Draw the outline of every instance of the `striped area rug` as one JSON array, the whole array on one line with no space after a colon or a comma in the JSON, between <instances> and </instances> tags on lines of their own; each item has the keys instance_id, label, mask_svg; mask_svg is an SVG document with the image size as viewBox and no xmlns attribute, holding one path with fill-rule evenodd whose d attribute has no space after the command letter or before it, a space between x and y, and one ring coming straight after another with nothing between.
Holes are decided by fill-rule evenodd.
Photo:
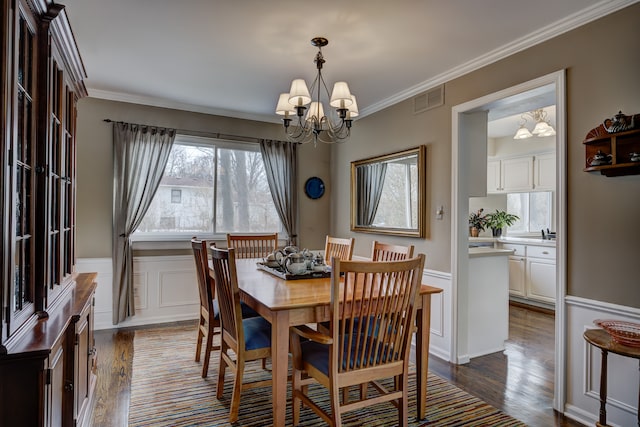
<instances>
[{"instance_id":1,"label":"striped area rug","mask_svg":"<svg viewBox=\"0 0 640 427\"><path fill-rule=\"evenodd\" d=\"M216 399L215 392L218 361L216 356L211 358L209 377L205 379L200 377L202 364L194 361L196 334L196 327L177 326L167 328L139 330L135 333L129 421L129 426L230 426L228 419L232 381L231 374L227 371L224 397L220 400ZM415 420L415 380L410 377L410 426L524 426L524 424L503 413L479 399L472 396L435 375L430 373L428 380L427 419L420 421ZM243 391L239 420L234 426L258 427L271 425L271 408L270 387ZM397 426L397 410L391 405L385 403L343 415L344 427L369 426ZM301 426L322 426L327 425L308 408L302 408ZM249 364L245 377L249 381L270 376L268 372L262 370L259 361ZM325 389L317 385L318 396L328 396ZM289 397L287 411L288 426L291 422L290 401ZM328 397L325 402L328 408Z\"/></svg>"}]
</instances>

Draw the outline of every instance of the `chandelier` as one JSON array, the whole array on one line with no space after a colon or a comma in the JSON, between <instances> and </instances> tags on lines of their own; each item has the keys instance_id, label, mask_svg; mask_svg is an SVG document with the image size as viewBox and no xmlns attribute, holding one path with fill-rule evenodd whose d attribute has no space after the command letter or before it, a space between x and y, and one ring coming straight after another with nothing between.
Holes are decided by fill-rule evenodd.
<instances>
[{"instance_id":1,"label":"chandelier","mask_svg":"<svg viewBox=\"0 0 640 427\"><path fill-rule=\"evenodd\" d=\"M311 40L311 44L319 49L314 60L317 70L317 74L309 90L304 79L296 79L292 81L289 93L280 94L276 108L276 114L284 116L282 119L286 135L289 141L303 143L313 141L315 146L320 141L326 143L345 142L349 137L353 119L358 115L358 110L355 96L351 94L346 82L335 82L331 96L322 75L323 64L326 62L322 54L321 48L329 43L325 37L316 37ZM324 111L323 96L329 101L329 114L325 115Z\"/></svg>"},{"instance_id":2,"label":"chandelier","mask_svg":"<svg viewBox=\"0 0 640 427\"><path fill-rule=\"evenodd\" d=\"M532 136L544 137L556 135L554 128L550 124L547 118L547 113L542 109L536 109L536 110L522 114L520 126L513 138L514 139L524 139L534 137ZM525 126L527 121L527 117L529 117L536 123L532 131L529 131Z\"/></svg>"}]
</instances>

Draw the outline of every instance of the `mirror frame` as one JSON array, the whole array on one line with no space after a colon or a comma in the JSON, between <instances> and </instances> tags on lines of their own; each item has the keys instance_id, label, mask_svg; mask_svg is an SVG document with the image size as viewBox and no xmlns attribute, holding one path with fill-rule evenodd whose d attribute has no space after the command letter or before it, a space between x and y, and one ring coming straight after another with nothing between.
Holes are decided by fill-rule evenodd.
<instances>
[{"instance_id":1,"label":"mirror frame","mask_svg":"<svg viewBox=\"0 0 640 427\"><path fill-rule=\"evenodd\" d=\"M350 194L351 202L351 231L413 237L424 237L426 230L426 222L427 218L426 211L426 146L422 145L417 147L401 151L351 162L351 190ZM417 215L418 221L417 228L403 228L372 226L357 225L357 210L358 206L357 199L356 170L358 166L374 163L389 161L394 159L409 156L409 155L417 154L418 178L418 200L417 207L418 211Z\"/></svg>"}]
</instances>

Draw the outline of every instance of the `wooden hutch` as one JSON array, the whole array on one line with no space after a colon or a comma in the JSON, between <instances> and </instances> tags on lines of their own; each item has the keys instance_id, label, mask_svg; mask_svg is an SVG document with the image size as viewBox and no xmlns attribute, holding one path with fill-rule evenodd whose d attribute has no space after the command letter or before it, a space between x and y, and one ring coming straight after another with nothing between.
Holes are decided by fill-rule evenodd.
<instances>
[{"instance_id":1,"label":"wooden hutch","mask_svg":"<svg viewBox=\"0 0 640 427\"><path fill-rule=\"evenodd\" d=\"M95 380L95 350L93 336L93 302L96 284L95 274L76 274L75 269L75 232L76 163L75 146L76 104L87 92L84 84L85 72L63 5L47 0L2 0L0 38L3 54L0 85L1 110L0 125L0 203L2 210L0 234L2 238L0 292L0 426L80 426L89 424Z\"/></svg>"}]
</instances>

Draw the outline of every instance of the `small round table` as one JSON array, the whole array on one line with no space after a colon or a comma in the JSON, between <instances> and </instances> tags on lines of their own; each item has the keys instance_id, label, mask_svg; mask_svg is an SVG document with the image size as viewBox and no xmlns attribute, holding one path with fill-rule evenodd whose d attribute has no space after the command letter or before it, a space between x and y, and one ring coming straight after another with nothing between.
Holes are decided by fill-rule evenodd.
<instances>
[{"instance_id":1,"label":"small round table","mask_svg":"<svg viewBox=\"0 0 640 427\"><path fill-rule=\"evenodd\" d=\"M600 397L600 403L599 420L596 424L597 427L607 427L606 414L607 382L607 358L608 352L614 353L622 356L634 358L640 360L640 347L631 347L620 344L613 340L609 333L602 329L592 329L586 331L583 335L585 340L592 345L601 349L602 354L601 359ZM638 406L639 410L638 415L638 426L640 427L640 393L639 395Z\"/></svg>"}]
</instances>

